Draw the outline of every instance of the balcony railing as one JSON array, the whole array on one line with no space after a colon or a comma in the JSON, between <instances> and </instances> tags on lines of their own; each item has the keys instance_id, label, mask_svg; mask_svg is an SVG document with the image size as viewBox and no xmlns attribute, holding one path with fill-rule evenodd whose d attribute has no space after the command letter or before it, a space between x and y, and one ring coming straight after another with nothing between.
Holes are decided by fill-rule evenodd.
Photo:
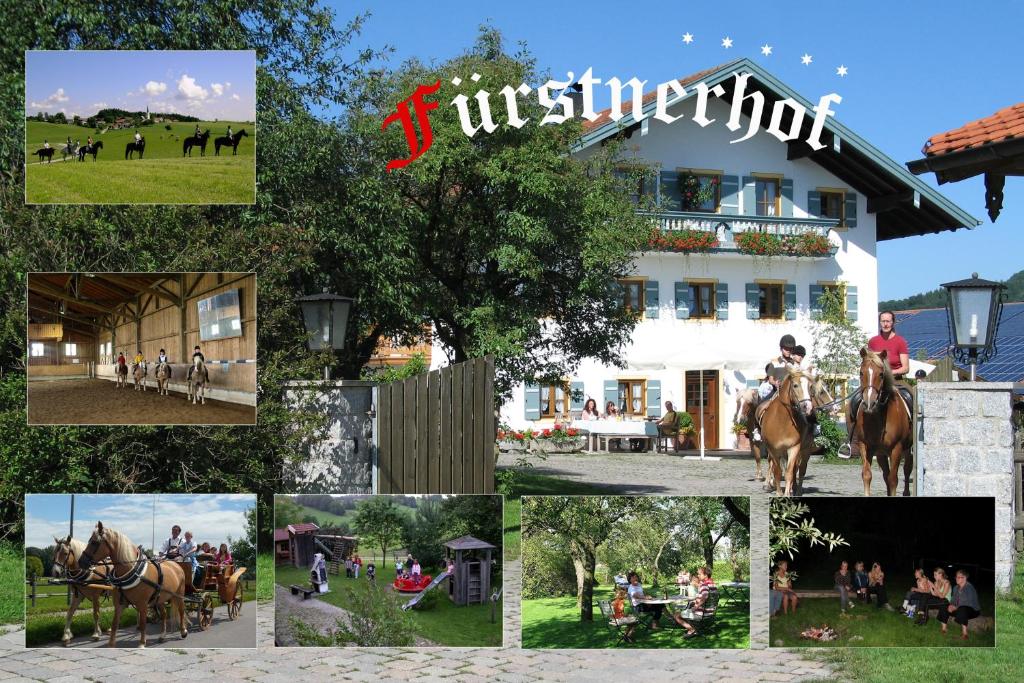
<instances>
[{"instance_id":1,"label":"balcony railing","mask_svg":"<svg viewBox=\"0 0 1024 683\"><path fill-rule=\"evenodd\" d=\"M828 238L830 231L838 226L839 219L805 218L719 214L702 212L658 211L659 212L639 212L650 217L655 226L667 236L671 236L674 232L695 231L714 233L718 242L718 246L708 251L715 252L740 252L735 240L735 235L748 232L760 232L785 238L812 235ZM814 255L821 258L833 256L839 247L833 243L830 253Z\"/></svg>"}]
</instances>

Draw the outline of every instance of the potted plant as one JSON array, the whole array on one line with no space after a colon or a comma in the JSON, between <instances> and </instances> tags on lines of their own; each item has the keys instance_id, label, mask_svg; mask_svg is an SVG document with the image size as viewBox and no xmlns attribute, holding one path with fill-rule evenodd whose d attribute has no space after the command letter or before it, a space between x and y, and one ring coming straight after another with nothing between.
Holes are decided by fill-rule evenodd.
<instances>
[{"instance_id":1,"label":"potted plant","mask_svg":"<svg viewBox=\"0 0 1024 683\"><path fill-rule=\"evenodd\" d=\"M736 438L736 450L750 450L750 443L748 430L746 424L742 422L734 422L731 429Z\"/></svg>"},{"instance_id":2,"label":"potted plant","mask_svg":"<svg viewBox=\"0 0 1024 683\"><path fill-rule=\"evenodd\" d=\"M719 180L718 176L713 176L706 184L702 184L699 177L692 173L679 173L678 183L683 211L692 211L701 210L703 205L714 198Z\"/></svg>"},{"instance_id":3,"label":"potted plant","mask_svg":"<svg viewBox=\"0 0 1024 683\"><path fill-rule=\"evenodd\" d=\"M696 430L691 414L684 412L679 412L679 429L678 438L683 449L691 449L695 447L695 442Z\"/></svg>"}]
</instances>

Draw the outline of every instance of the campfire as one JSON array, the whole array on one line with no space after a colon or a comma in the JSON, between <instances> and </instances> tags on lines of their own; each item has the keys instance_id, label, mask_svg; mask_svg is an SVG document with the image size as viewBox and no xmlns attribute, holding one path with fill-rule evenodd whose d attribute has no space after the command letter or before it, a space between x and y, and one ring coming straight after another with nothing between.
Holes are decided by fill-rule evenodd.
<instances>
[{"instance_id":1,"label":"campfire","mask_svg":"<svg viewBox=\"0 0 1024 683\"><path fill-rule=\"evenodd\" d=\"M836 640L839 637L837 632L834 629L827 625L823 625L821 628L811 627L801 632L800 637L806 639L810 639L824 642Z\"/></svg>"}]
</instances>

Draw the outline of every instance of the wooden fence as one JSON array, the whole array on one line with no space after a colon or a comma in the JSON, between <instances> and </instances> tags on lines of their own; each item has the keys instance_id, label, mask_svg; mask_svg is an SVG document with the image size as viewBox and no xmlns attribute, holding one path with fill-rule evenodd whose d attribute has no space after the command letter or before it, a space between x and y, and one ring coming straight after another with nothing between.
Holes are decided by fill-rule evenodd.
<instances>
[{"instance_id":1,"label":"wooden fence","mask_svg":"<svg viewBox=\"0 0 1024 683\"><path fill-rule=\"evenodd\" d=\"M377 493L494 493L496 422L494 408L494 357L489 356L457 364L402 381L379 386L377 402Z\"/></svg>"}]
</instances>

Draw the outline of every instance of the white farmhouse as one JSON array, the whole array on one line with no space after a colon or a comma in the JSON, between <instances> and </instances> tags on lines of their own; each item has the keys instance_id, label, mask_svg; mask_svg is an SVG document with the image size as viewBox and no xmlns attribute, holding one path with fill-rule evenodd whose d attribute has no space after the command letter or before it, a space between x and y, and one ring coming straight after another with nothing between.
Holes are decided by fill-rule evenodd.
<instances>
[{"instance_id":1,"label":"white farmhouse","mask_svg":"<svg viewBox=\"0 0 1024 683\"><path fill-rule=\"evenodd\" d=\"M515 428L544 427L580 413L587 398L594 398L601 409L611 400L628 416L660 416L665 400L689 412L698 426L703 421L706 448L730 448L735 443L731 431L736 393L761 379L767 361L778 353L779 338L789 332L814 355L807 328L824 287L843 287L848 315L867 333L875 332L878 300L876 250L878 241L978 225L978 221L831 117L821 138L826 148L814 152L806 143L813 116L812 104L751 61L743 59L680 80L685 87L702 80L709 88L721 83L726 95L708 98L707 117L716 121L702 128L693 121L696 98L688 87L686 98L668 109L670 114L684 116L670 125L654 119L654 92L644 97L645 120L637 124L630 113L615 124L606 113L589 125L577 152L582 158L608 137L625 134L630 155L661 170L656 181L637 187L637 194L653 195L658 205L655 220L670 244L636 255L632 275L622 282L623 303L642 314L620 368L587 361L560 385L520 385L502 409L502 421ZM765 98L760 133L742 143L729 143L744 134L726 129L736 73L750 73L746 91L758 90ZM765 132L774 103L788 97L802 104L808 113L797 141L785 143ZM783 238L800 256L757 256L754 232ZM696 254L671 249L673 239L710 238L714 236L715 247ZM686 201L679 177L709 189L703 202ZM431 355L435 366L447 356L439 346ZM791 119L783 118L781 130L789 131ZM746 100L744 113L749 116L751 101Z\"/></svg>"}]
</instances>

